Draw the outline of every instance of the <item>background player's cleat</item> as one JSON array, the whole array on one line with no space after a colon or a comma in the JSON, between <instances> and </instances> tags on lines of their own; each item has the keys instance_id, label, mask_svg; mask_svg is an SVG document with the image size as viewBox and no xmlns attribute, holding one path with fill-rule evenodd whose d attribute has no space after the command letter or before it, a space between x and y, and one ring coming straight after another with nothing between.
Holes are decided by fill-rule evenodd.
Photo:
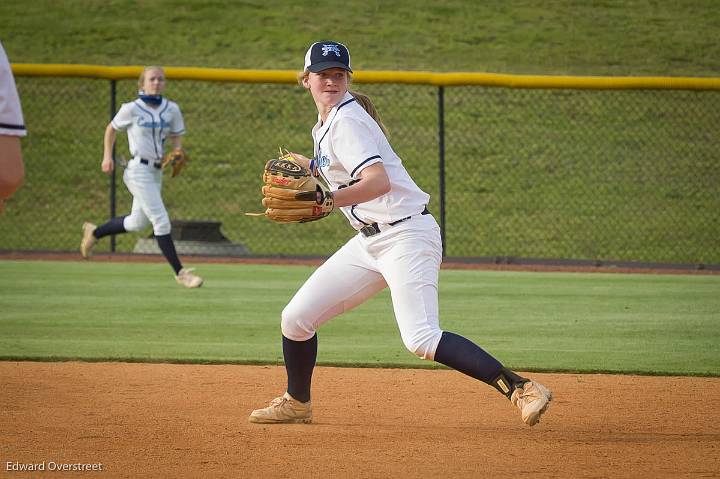
<instances>
[{"instance_id":1,"label":"background player's cleat","mask_svg":"<svg viewBox=\"0 0 720 479\"><path fill-rule=\"evenodd\" d=\"M532 381L528 381L521 386L517 387L511 396L511 402L520 409L522 420L527 424L532 426L539 422L541 416L547 409L552 398L552 392L548 389L540 384Z\"/></svg>"},{"instance_id":2,"label":"background player's cleat","mask_svg":"<svg viewBox=\"0 0 720 479\"><path fill-rule=\"evenodd\" d=\"M286 392L283 396L273 399L268 407L261 409L254 410L249 417L249 421L253 423L269 424L292 423L312 423L312 407L310 401L303 403L294 399Z\"/></svg>"},{"instance_id":3,"label":"background player's cleat","mask_svg":"<svg viewBox=\"0 0 720 479\"><path fill-rule=\"evenodd\" d=\"M182 285L188 288L195 288L200 287L203 283L203 279L197 275L193 274L194 268L184 268L177 274L176 279L177 283Z\"/></svg>"},{"instance_id":4,"label":"background player's cleat","mask_svg":"<svg viewBox=\"0 0 720 479\"><path fill-rule=\"evenodd\" d=\"M83 236L81 242L80 248L81 254L85 259L89 259L92 254L92 249L97 241L93 234L96 228L96 225L88 222L83 223Z\"/></svg>"}]
</instances>

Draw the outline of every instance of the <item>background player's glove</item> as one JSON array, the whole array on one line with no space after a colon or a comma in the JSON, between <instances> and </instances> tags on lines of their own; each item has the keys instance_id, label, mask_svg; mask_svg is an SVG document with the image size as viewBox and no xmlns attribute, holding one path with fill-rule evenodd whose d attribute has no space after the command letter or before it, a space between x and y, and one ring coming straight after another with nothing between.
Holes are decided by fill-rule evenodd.
<instances>
[{"instance_id":1,"label":"background player's glove","mask_svg":"<svg viewBox=\"0 0 720 479\"><path fill-rule=\"evenodd\" d=\"M172 177L176 177L180 172L187 164L189 158L187 154L182 148L177 148L170 152L163 158L162 167L163 171L166 167L171 166L172 170Z\"/></svg>"},{"instance_id":2,"label":"background player's glove","mask_svg":"<svg viewBox=\"0 0 720 479\"><path fill-rule=\"evenodd\" d=\"M264 197L262 203L266 210L263 214L247 214L251 215L263 215L276 222L282 223L297 222L303 223L318 220L330 214L334 208L334 204L332 194L327 186L319 178L315 178L307 169L295 162L291 156L288 154L278 159L269 160L265 166L263 176L264 185L262 191Z\"/></svg>"}]
</instances>

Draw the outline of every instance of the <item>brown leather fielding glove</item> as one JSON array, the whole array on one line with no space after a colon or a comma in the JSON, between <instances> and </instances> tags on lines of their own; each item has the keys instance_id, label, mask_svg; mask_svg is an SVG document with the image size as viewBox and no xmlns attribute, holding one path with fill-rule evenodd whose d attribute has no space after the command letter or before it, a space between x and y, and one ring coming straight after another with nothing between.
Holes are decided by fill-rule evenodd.
<instances>
[{"instance_id":1,"label":"brown leather fielding glove","mask_svg":"<svg viewBox=\"0 0 720 479\"><path fill-rule=\"evenodd\" d=\"M326 184L320 179L313 176L307 169L300 165L289 154L276 159L269 160L264 167L262 192L263 196L262 204L267 210L263 213L256 214L250 213L245 214L253 216L265 216L276 222L283 223L298 222L302 223L318 220L330 214L334 208L334 204L332 194Z\"/></svg>"},{"instance_id":2,"label":"brown leather fielding glove","mask_svg":"<svg viewBox=\"0 0 720 479\"><path fill-rule=\"evenodd\" d=\"M187 154L182 148L177 148L170 152L163 158L162 167L163 171L167 166L171 166L172 170L171 177L176 177L180 172L187 164L189 160L189 156Z\"/></svg>"}]
</instances>

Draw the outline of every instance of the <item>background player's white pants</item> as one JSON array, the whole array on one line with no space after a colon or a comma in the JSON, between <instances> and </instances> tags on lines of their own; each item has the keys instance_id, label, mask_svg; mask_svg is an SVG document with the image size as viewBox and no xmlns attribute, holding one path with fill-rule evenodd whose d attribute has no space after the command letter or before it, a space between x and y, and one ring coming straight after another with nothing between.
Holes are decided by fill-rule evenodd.
<instances>
[{"instance_id":1,"label":"background player's white pants","mask_svg":"<svg viewBox=\"0 0 720 479\"><path fill-rule=\"evenodd\" d=\"M129 162L123 176L124 181L133 198L131 213L123 220L123 225L127 231L141 231L152 223L154 234L158 236L170 234L171 230L170 220L161 196L162 180L162 170L157 169L150 165L141 164L136 157Z\"/></svg>"},{"instance_id":2,"label":"background player's white pants","mask_svg":"<svg viewBox=\"0 0 720 479\"><path fill-rule=\"evenodd\" d=\"M282 312L282 331L284 336L295 341L304 341L310 339L319 327L334 317L360 304L386 287L390 288L394 311L403 342L409 351L424 359L433 359L442 334L439 324L438 307L438 276L442 255L442 250L439 226L431 215L418 215L402 223L391 227L372 237L355 236L313 273Z\"/></svg>"}]
</instances>

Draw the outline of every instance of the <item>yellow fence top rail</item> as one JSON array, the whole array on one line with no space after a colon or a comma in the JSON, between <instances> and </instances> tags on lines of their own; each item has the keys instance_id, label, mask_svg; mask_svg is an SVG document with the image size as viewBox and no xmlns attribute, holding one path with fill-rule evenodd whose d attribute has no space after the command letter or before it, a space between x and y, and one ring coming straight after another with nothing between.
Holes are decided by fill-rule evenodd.
<instances>
[{"instance_id":1,"label":"yellow fence top rail","mask_svg":"<svg viewBox=\"0 0 720 479\"><path fill-rule=\"evenodd\" d=\"M484 73L400 71L359 71L354 73L353 80L358 83L380 83L413 84L440 86L465 86L469 85L512 88L547 89L660 89L695 90L720 90L720 78L680 77L627 77L519 75ZM296 83L298 72L290 70L249 70L187 67L164 67L167 77L171 79L253 83ZM112 80L137 79L143 66L123 66L119 67L76 64L31 64L13 63L12 68L15 76L42 77L80 77Z\"/></svg>"}]
</instances>

